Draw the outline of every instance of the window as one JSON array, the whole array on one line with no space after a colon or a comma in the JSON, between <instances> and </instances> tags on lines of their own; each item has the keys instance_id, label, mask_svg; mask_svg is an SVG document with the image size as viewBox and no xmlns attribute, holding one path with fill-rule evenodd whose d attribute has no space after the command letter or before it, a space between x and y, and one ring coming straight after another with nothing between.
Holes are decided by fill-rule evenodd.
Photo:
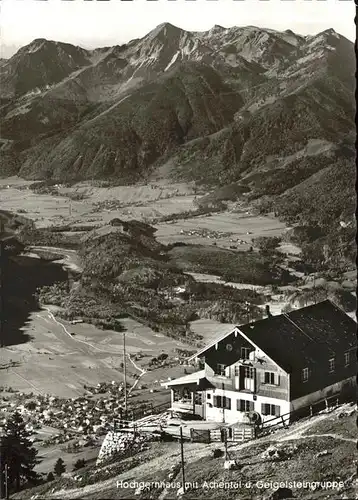
<instances>
[{"instance_id":1,"label":"window","mask_svg":"<svg viewBox=\"0 0 358 500\"><path fill-rule=\"evenodd\" d=\"M344 353L344 357L345 367L347 367L350 363L350 352L348 351Z\"/></svg>"},{"instance_id":2,"label":"window","mask_svg":"<svg viewBox=\"0 0 358 500\"><path fill-rule=\"evenodd\" d=\"M253 379L254 377L254 369L251 367L244 367L244 377L247 378Z\"/></svg>"},{"instance_id":3,"label":"window","mask_svg":"<svg viewBox=\"0 0 358 500\"><path fill-rule=\"evenodd\" d=\"M213 405L214 407L218 407L221 408L222 406L222 400L221 396L214 396L213 399Z\"/></svg>"},{"instance_id":4,"label":"window","mask_svg":"<svg viewBox=\"0 0 358 500\"><path fill-rule=\"evenodd\" d=\"M206 397L207 399L211 399L211 394L209 393L207 393Z\"/></svg>"},{"instance_id":5,"label":"window","mask_svg":"<svg viewBox=\"0 0 358 500\"><path fill-rule=\"evenodd\" d=\"M309 376L309 369L307 367L302 370L302 378L303 382L306 382L308 380Z\"/></svg>"},{"instance_id":6,"label":"window","mask_svg":"<svg viewBox=\"0 0 358 500\"><path fill-rule=\"evenodd\" d=\"M240 374L240 367L239 365L235 365L234 368L234 374L235 376L239 376Z\"/></svg>"},{"instance_id":7,"label":"window","mask_svg":"<svg viewBox=\"0 0 358 500\"><path fill-rule=\"evenodd\" d=\"M280 416L280 406L271 404L262 404L261 407L261 412L263 415Z\"/></svg>"},{"instance_id":8,"label":"window","mask_svg":"<svg viewBox=\"0 0 358 500\"><path fill-rule=\"evenodd\" d=\"M241 400L237 400L237 411L243 412L247 412L254 411L254 402L252 401L245 400L239 399Z\"/></svg>"},{"instance_id":9,"label":"window","mask_svg":"<svg viewBox=\"0 0 358 500\"><path fill-rule=\"evenodd\" d=\"M265 384L274 385L279 385L279 375L273 372L264 372L264 382Z\"/></svg>"},{"instance_id":10,"label":"window","mask_svg":"<svg viewBox=\"0 0 358 500\"><path fill-rule=\"evenodd\" d=\"M173 395L173 401L183 403L191 403L192 399L192 395L187 389L179 390L175 390L174 388Z\"/></svg>"},{"instance_id":11,"label":"window","mask_svg":"<svg viewBox=\"0 0 358 500\"><path fill-rule=\"evenodd\" d=\"M242 369L243 377L241 376L239 380L240 380L240 390L246 390L251 392L255 392L255 386L256 382L255 379L255 369L251 367L245 366Z\"/></svg>"},{"instance_id":12,"label":"window","mask_svg":"<svg viewBox=\"0 0 358 500\"><path fill-rule=\"evenodd\" d=\"M217 364L217 368L216 373L221 376L225 376L225 371L226 365L222 364Z\"/></svg>"},{"instance_id":13,"label":"window","mask_svg":"<svg viewBox=\"0 0 358 500\"><path fill-rule=\"evenodd\" d=\"M330 359L329 360L329 373L333 373L335 370L335 360L336 359L332 358Z\"/></svg>"},{"instance_id":14,"label":"window","mask_svg":"<svg viewBox=\"0 0 358 500\"><path fill-rule=\"evenodd\" d=\"M249 355L251 350L251 348L245 347L241 347L241 359L247 359L245 360L249 359Z\"/></svg>"},{"instance_id":15,"label":"window","mask_svg":"<svg viewBox=\"0 0 358 500\"><path fill-rule=\"evenodd\" d=\"M196 405L202 405L202 393L200 392L195 392L194 397L194 401Z\"/></svg>"},{"instance_id":16,"label":"window","mask_svg":"<svg viewBox=\"0 0 358 500\"><path fill-rule=\"evenodd\" d=\"M213 401L213 406L219 408L224 408L230 410L231 408L231 399L227 397L223 396L214 396Z\"/></svg>"},{"instance_id":17,"label":"window","mask_svg":"<svg viewBox=\"0 0 358 500\"><path fill-rule=\"evenodd\" d=\"M223 405L226 409L230 410L231 408L231 399L224 396L223 398L224 402Z\"/></svg>"}]
</instances>

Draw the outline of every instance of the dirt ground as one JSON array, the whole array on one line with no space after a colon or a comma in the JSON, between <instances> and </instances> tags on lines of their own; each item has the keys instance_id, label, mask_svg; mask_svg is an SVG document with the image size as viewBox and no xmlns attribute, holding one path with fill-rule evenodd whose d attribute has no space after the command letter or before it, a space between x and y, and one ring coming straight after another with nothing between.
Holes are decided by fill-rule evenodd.
<instances>
[{"instance_id":1,"label":"dirt ground","mask_svg":"<svg viewBox=\"0 0 358 500\"><path fill-rule=\"evenodd\" d=\"M237 460L240 467L236 470L225 470L223 466L224 458L213 459L211 455L213 449L223 449L223 443L202 444L198 443L185 443L184 450L186 481L199 484L196 490L188 493L186 498L216 498L232 500L239 498L261 499L273 491L271 486L260 486L260 483L296 482L297 486L292 486L294 498L314 499L319 498L354 498L353 493L355 469L353 458L356 446L355 438L345 438L340 432L340 421L337 417L344 407L339 407L331 413L323 413L296 423L286 430L283 429L257 440L228 445L229 458ZM140 464L123 473L81 488L74 485L68 489L57 487L55 491L47 491L46 498L86 498L90 499L111 498L134 498L135 486L126 485L127 481L146 482L163 481L170 485L168 478L170 465L180 463L180 448L177 443L155 443L152 450L143 453L143 457L148 456ZM328 490L320 487L316 489L300 486L298 482L318 482L344 481L344 489L332 488ZM218 486L203 490L203 482L222 481L237 483L250 482L249 491L245 487L222 489ZM169 485L167 488L153 489L151 498L168 499L176 498L178 486L174 489ZM276 461L268 460L265 454L269 446L285 449L289 455L285 459ZM345 417L347 425L355 426L353 417ZM334 436L322 435L326 425ZM176 484L182 481L179 473L171 482ZM307 436L307 431L313 432Z\"/></svg>"}]
</instances>

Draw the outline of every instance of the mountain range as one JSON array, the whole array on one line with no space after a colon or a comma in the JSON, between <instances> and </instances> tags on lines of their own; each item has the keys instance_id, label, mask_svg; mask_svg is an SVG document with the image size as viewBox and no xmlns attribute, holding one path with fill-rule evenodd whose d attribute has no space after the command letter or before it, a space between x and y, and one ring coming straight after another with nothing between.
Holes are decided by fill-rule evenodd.
<instances>
[{"instance_id":1,"label":"mountain range","mask_svg":"<svg viewBox=\"0 0 358 500\"><path fill-rule=\"evenodd\" d=\"M144 36L124 45L88 50L66 43L37 39L0 64L1 140L1 159L0 172L1 176L17 174L28 179L63 181L103 178L120 185L147 180L157 173L176 180L194 181L213 188L237 183L244 185L250 199L275 200L275 208L298 221L300 215L296 198L308 193L314 198L318 188L329 202L329 187L336 175L342 190L334 198L335 218L351 218L354 208L354 183L355 129L354 116L355 62L354 45L331 28L313 36L301 36L289 30L282 32L250 26L227 28L216 26L205 32L188 32L165 22Z\"/></svg>"},{"instance_id":2,"label":"mountain range","mask_svg":"<svg viewBox=\"0 0 358 500\"><path fill-rule=\"evenodd\" d=\"M290 31L281 32L253 27L223 29L219 25L206 32L188 32L167 23L159 26L143 38L131 41L126 45L87 50L69 44L39 39L22 48L10 59L1 61L1 110L2 172L15 171L22 176L37 179L51 178L60 179L112 178L118 181L132 182L147 176L155 166L169 162L173 165L175 172L203 182L222 178L222 182L232 181L258 168L264 170L280 167L293 161L292 155L300 156L313 140L321 144L312 148L334 155L336 144L354 128L353 101L355 59L352 43L331 29L314 36L303 37Z\"/></svg>"}]
</instances>

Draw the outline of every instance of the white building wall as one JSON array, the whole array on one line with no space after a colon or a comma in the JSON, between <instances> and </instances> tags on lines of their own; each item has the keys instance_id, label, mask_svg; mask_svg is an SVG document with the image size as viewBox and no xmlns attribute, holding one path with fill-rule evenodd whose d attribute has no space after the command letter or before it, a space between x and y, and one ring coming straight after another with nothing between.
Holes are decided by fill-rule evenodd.
<instances>
[{"instance_id":1,"label":"white building wall","mask_svg":"<svg viewBox=\"0 0 358 500\"><path fill-rule=\"evenodd\" d=\"M213 376L215 375L215 371L206 363L205 364L205 368L204 366L205 371L205 375L208 376Z\"/></svg>"},{"instance_id":2,"label":"white building wall","mask_svg":"<svg viewBox=\"0 0 358 500\"><path fill-rule=\"evenodd\" d=\"M289 415L287 415L290 411L291 406L289 401L284 400L270 397L266 397L257 395L257 399L255 402L255 411L261 415L261 422L265 422L269 420L277 418L275 415L263 415L261 412L261 404L268 404L275 405L280 407L280 416L285 416L283 420L288 421L289 419ZM273 423L277 424L277 419Z\"/></svg>"},{"instance_id":3,"label":"white building wall","mask_svg":"<svg viewBox=\"0 0 358 500\"><path fill-rule=\"evenodd\" d=\"M221 423L222 422L229 423L233 423L237 422L240 416L240 412L236 412L236 406L237 392L218 389L213 390L206 390L206 398L205 419L209 421ZM213 407L214 396L223 396L227 397L231 399L231 410ZM210 398L209 400L208 395Z\"/></svg>"},{"instance_id":4,"label":"white building wall","mask_svg":"<svg viewBox=\"0 0 358 500\"><path fill-rule=\"evenodd\" d=\"M208 421L218 422L233 423L240 422L244 416L244 412L237 411L237 401L241 399L254 402L254 412L260 413L262 421L266 421L274 418L274 416L268 415L262 415L261 410L261 404L266 403L279 406L280 408L280 416L290 412L290 402L281 399L271 398L256 395L256 400L254 401L253 394L243 392L223 390L222 389L206 390L206 398L205 419ZM214 396L224 396L231 399L231 410L213 407ZM208 395L210 395L210 399L208 399ZM209 403L213 406L211 407L208 403Z\"/></svg>"}]
</instances>

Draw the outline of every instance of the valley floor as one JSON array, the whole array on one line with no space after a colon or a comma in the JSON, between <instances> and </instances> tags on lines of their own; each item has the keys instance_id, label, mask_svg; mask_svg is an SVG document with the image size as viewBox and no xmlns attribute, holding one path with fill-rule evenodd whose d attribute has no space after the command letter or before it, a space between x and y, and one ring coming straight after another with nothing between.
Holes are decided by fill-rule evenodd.
<instances>
[{"instance_id":1,"label":"valley floor","mask_svg":"<svg viewBox=\"0 0 358 500\"><path fill-rule=\"evenodd\" d=\"M239 249L246 250L252 239L259 236L278 236L286 229L284 224L273 217L254 215L246 211L225 212L191 217L188 213L180 219L180 214L197 210L194 202L196 197L190 184L163 184L157 183L140 186L95 187L88 183L79 183L69 188L61 186L54 188L54 192L45 194L34 193L30 188L31 182L16 177L0 179L0 202L2 209L21 214L33 220L38 228L56 225L85 225L94 226L106 224L114 218L143 220L150 223L163 217L179 217L175 220L155 224L158 230L156 234L159 241L165 244L177 241L194 244L209 244L216 241L218 246L227 247L242 239ZM218 233L218 237L210 236L210 233Z\"/></svg>"},{"instance_id":2,"label":"valley floor","mask_svg":"<svg viewBox=\"0 0 358 500\"><path fill-rule=\"evenodd\" d=\"M29 342L3 349L4 363L13 362L19 366L3 371L2 384L24 392L49 393L65 397L75 397L82 393L83 383L95 384L104 380L117 380L123 376L120 366L122 361L122 335L112 331L98 329L91 325L72 325L59 323L48 309L31 313L22 331L30 336ZM141 220L173 215L195 208L193 186L185 184L168 184L157 181L145 186L96 187L88 182L79 183L69 188L62 186L57 187L57 194L41 194L33 192L29 187L32 182L15 177L0 180L0 202L2 209L21 214L33 220L38 228L68 224L103 225L116 216L125 219L137 218ZM237 248L244 250L248 248L252 238L261 235L274 235L282 233L284 225L273 218L251 215L247 212L238 213L225 212L217 214L183 219L157 224L159 241L166 243L176 241L199 244L215 244L219 247L227 247L239 238L243 243ZM148 357L156 355L162 351L172 355L176 348L194 348L155 332L133 320L121 321L127 330L127 351L130 356L142 351ZM230 330L233 325L210 320L199 320L192 323L192 330L203 337L203 342L209 341L215 336ZM60 262L68 269L80 271L80 262L75 251L66 249L59 252L65 256ZM146 374L143 381L150 383L163 377L177 376L178 369L166 370ZM33 247L28 250L34 254L49 250L57 253L60 249L44 247ZM132 377L141 373L129 361L127 374ZM217 277L198 276L198 280L215 281ZM278 304L274 309L279 309L282 304ZM84 197L78 200L70 198Z\"/></svg>"},{"instance_id":3,"label":"valley floor","mask_svg":"<svg viewBox=\"0 0 358 500\"><path fill-rule=\"evenodd\" d=\"M57 194L37 194L28 189L30 182L15 178L0 180L0 202L2 209L21 214L33 220L39 228L54 225L79 225L102 226L114 218L137 219L150 223L163 217L174 217L174 221L156 222L158 240L164 243L182 242L228 248L233 246L238 250L250 249L252 239L259 236L278 236L284 232L286 226L273 217L258 216L245 209L198 216L182 213L195 210L195 195L192 186L180 184L100 188L84 182L69 188L59 187ZM24 393L49 394L72 399L84 394L84 385L95 386L102 382L123 382L123 334L109 330L102 330L86 323L72 324L54 317L55 307L45 307L31 313L22 329L29 340L21 344L8 346L2 349L1 385ZM184 367L179 364L177 349L196 351L196 346L158 333L132 319L120 320L126 331L127 376L133 402L149 401L156 405L169 396L161 390L160 381L185 375ZM105 498L127 498L135 492L115 488L118 477L123 480L140 478L152 481L155 476L161 479L167 479L169 465L179 459L178 445L161 443L153 447L155 458L148 457L147 462L111 480L83 488L57 493L54 498ZM206 477L214 479L223 477L222 464L210 458L210 450L216 446L187 444L186 459L190 465L187 481L205 480L200 462L204 460ZM271 286L257 286L223 281L220 277L196 272L191 272L197 281L224 283L239 288L250 288L265 296L263 307L269 303L272 314L279 314L286 303L284 296L285 287L280 287L273 293ZM245 474L235 472L234 479L252 476L249 465L259 471L257 479L288 477L284 467L278 464L267 466L261 461L253 462L257 445L248 443L232 451L238 454L248 453ZM343 456L343 449L352 456L354 443L350 434L347 441L334 437L340 431L334 428L326 432L324 428L319 431L326 436L315 437L314 453L321 447L337 450L337 458L333 470L337 471L342 466L349 470ZM75 455L65 453L64 448L55 445L45 448L39 447L44 459L38 470L48 472L57 458L63 455L69 468L73 459L85 457L89 460L94 459L95 449L86 449ZM191 330L202 337L202 343L210 342L214 338L229 331L235 325L207 319L200 319L190 323ZM323 473L303 465L313 452L302 437L301 459L295 462L295 468L288 467L294 476L324 477ZM63 256L62 265L74 271L80 271L80 262L74 250L60 250ZM162 352L167 354L170 363L148 369L149 361ZM237 493L220 492L213 490L204 494L213 498L237 498ZM287 244L280 249L291 259L296 259L300 249ZM153 498L167 499L174 498L174 492L153 492ZM49 250L48 246L27 249L33 253ZM298 498L311 498L303 490L296 493ZM256 492L246 492L245 498L255 498Z\"/></svg>"}]
</instances>

